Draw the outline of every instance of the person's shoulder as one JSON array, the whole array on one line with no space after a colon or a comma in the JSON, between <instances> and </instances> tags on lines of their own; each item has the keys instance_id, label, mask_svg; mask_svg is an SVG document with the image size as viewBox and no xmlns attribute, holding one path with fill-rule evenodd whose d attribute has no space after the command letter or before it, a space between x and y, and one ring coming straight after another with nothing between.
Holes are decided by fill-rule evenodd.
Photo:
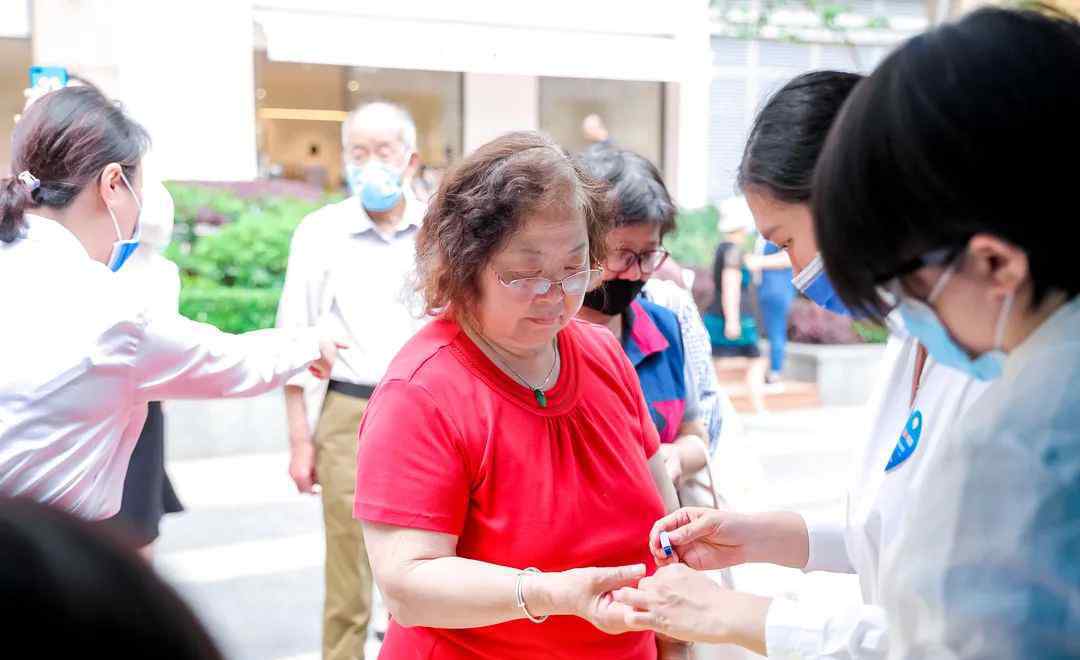
<instances>
[{"instance_id":1,"label":"person's shoulder","mask_svg":"<svg viewBox=\"0 0 1080 660\"><path fill-rule=\"evenodd\" d=\"M607 327L574 317L564 329L570 339L574 342L586 353L597 350L609 352L622 350L616 338Z\"/></svg>"},{"instance_id":2,"label":"person's shoulder","mask_svg":"<svg viewBox=\"0 0 1080 660\"><path fill-rule=\"evenodd\" d=\"M439 317L426 324L408 341L391 362L382 382L396 381L409 383L416 386L425 387L437 382L446 376L443 368L446 359L453 359L449 354L449 349L461 332L460 326L449 318Z\"/></svg>"},{"instance_id":3,"label":"person's shoulder","mask_svg":"<svg viewBox=\"0 0 1080 660\"><path fill-rule=\"evenodd\" d=\"M680 343L681 323L674 311L640 296L635 301L654 323L670 344Z\"/></svg>"},{"instance_id":4,"label":"person's shoulder","mask_svg":"<svg viewBox=\"0 0 1080 660\"><path fill-rule=\"evenodd\" d=\"M690 309L696 312L696 307L691 292L672 281L659 279L654 277L647 281L642 291L646 299L675 312L678 317Z\"/></svg>"},{"instance_id":5,"label":"person's shoulder","mask_svg":"<svg viewBox=\"0 0 1080 660\"><path fill-rule=\"evenodd\" d=\"M304 239L316 236L321 236L341 230L344 220L357 212L356 205L356 198L348 197L340 201L328 204L309 213L301 219L294 233L294 242L297 238Z\"/></svg>"},{"instance_id":6,"label":"person's shoulder","mask_svg":"<svg viewBox=\"0 0 1080 660\"><path fill-rule=\"evenodd\" d=\"M607 373L624 373L623 363L629 364L622 346L619 341L607 327L584 320L575 318L563 330L580 353L581 363L586 369L601 371Z\"/></svg>"}]
</instances>

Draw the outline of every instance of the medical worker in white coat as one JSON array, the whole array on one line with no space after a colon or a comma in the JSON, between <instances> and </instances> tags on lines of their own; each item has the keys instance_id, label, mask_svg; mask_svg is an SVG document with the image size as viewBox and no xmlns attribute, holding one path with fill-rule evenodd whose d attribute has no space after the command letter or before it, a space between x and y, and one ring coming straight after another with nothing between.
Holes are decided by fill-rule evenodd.
<instances>
[{"instance_id":1,"label":"medical worker in white coat","mask_svg":"<svg viewBox=\"0 0 1080 660\"><path fill-rule=\"evenodd\" d=\"M836 290L851 306L881 312L894 308L934 359L992 384L926 457L925 476L906 493L901 531L882 554L879 583L890 632L890 658L1080 658L1080 300L1078 170L1075 156L1080 152L1080 22L1060 14L987 8L915 38L893 53L850 97L819 160L814 179L814 218L819 246Z\"/></svg>"},{"instance_id":2,"label":"medical worker in white coat","mask_svg":"<svg viewBox=\"0 0 1080 660\"><path fill-rule=\"evenodd\" d=\"M852 477L846 491L844 517L836 519L808 518L794 512L743 513L685 508L657 522L651 541L660 562L669 563L658 543L659 530L669 531L676 557L686 563L668 566L635 590L620 591L615 597L641 609L635 624L694 641L737 644L774 658L885 658L890 637L881 601L880 555L899 533L909 492L930 475L925 471L929 456L940 449L941 439L986 388L986 384L932 359L913 337L897 335L890 338L883 360L882 380L867 407L873 416L866 442L857 449ZM836 296L820 262L809 204L811 176L829 128L847 97L862 78L857 74L821 70L798 76L778 91L763 108L751 130L738 179L762 236L785 251L769 257L791 260L795 286L820 307L839 314L851 315ZM772 599L718 588L695 569L710 569L761 561L804 570L858 574L863 600L827 608L782 598ZM678 604L667 603L662 595L678 595Z\"/></svg>"},{"instance_id":3,"label":"medical worker in white coat","mask_svg":"<svg viewBox=\"0 0 1080 660\"><path fill-rule=\"evenodd\" d=\"M146 415L146 402L165 399L251 396L280 387L286 379L306 368L325 376L338 346L317 329L300 332L264 331L233 336L175 315L147 313L141 297L128 294L114 273L138 246L141 178L140 162L149 142L147 133L93 87L71 87L49 93L30 106L14 129L12 144L13 176L0 182L0 394L0 495L26 497L55 506L92 521L110 517L119 510L126 467Z\"/></svg>"}]
</instances>

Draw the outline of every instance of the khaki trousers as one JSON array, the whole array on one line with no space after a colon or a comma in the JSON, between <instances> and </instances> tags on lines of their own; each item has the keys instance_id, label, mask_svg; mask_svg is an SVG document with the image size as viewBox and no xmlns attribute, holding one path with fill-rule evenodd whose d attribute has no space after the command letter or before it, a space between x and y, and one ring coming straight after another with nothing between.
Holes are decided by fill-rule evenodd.
<instances>
[{"instance_id":1,"label":"khaki trousers","mask_svg":"<svg viewBox=\"0 0 1080 660\"><path fill-rule=\"evenodd\" d=\"M367 629L371 616L373 579L359 522L352 517L355 489L358 428L368 401L331 391L327 395L315 433L316 455L316 469L322 492L326 547L325 566L325 596L323 620L323 660L363 660Z\"/></svg>"}]
</instances>

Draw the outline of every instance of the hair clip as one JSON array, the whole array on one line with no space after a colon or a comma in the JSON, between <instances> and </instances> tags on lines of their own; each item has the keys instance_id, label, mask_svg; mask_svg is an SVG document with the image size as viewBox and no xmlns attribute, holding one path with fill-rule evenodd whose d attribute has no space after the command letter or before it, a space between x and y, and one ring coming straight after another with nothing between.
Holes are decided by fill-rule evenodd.
<instances>
[{"instance_id":1,"label":"hair clip","mask_svg":"<svg viewBox=\"0 0 1080 660\"><path fill-rule=\"evenodd\" d=\"M32 192L40 187L40 180L28 171L25 170L18 174L17 178Z\"/></svg>"}]
</instances>

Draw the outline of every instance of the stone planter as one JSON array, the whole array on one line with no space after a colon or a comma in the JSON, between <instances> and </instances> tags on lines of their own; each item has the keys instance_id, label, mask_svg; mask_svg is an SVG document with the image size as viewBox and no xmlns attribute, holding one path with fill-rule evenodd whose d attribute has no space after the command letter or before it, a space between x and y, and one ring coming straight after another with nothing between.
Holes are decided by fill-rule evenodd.
<instances>
[{"instance_id":1,"label":"stone planter","mask_svg":"<svg viewBox=\"0 0 1080 660\"><path fill-rule=\"evenodd\" d=\"M789 342L787 346L787 355L784 374L789 379L816 383L822 405L859 405L866 402L877 381L880 363L886 346L881 344L820 345Z\"/></svg>"}]
</instances>

